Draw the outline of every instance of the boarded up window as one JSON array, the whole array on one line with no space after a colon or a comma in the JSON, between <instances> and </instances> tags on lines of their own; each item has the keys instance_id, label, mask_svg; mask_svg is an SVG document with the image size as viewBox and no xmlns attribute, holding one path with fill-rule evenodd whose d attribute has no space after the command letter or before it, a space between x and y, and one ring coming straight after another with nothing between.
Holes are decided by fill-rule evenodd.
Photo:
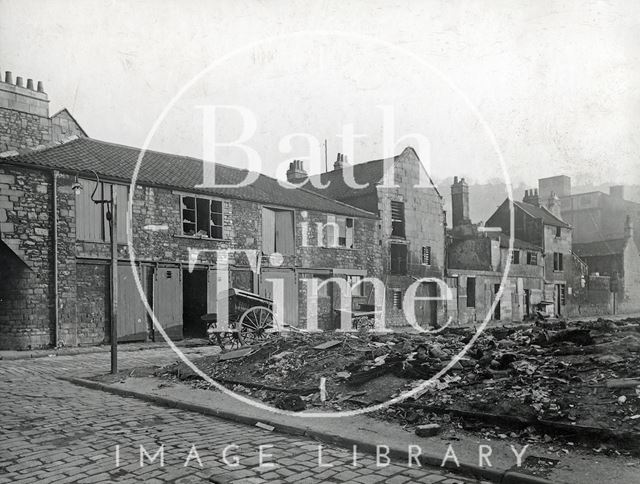
<instances>
[{"instance_id":1,"label":"boarded up window","mask_svg":"<svg viewBox=\"0 0 640 484\"><path fill-rule=\"evenodd\" d=\"M392 230L391 235L397 237L405 238L405 220L404 203L397 201L391 201L391 208Z\"/></svg>"},{"instance_id":2,"label":"boarded up window","mask_svg":"<svg viewBox=\"0 0 640 484\"><path fill-rule=\"evenodd\" d=\"M100 200L111 200L111 186L116 191L117 229L117 237L118 243L127 243L127 226L128 186L101 182L96 186L96 181L81 179L80 182L84 188L78 194L76 200L76 235L78 240L96 242L110 242L110 224L107 218L107 204L96 203L91 199Z\"/></svg>"},{"instance_id":3,"label":"boarded up window","mask_svg":"<svg viewBox=\"0 0 640 484\"><path fill-rule=\"evenodd\" d=\"M406 274L407 270L407 246L403 244L390 244L391 260L391 265L390 269L392 274Z\"/></svg>"},{"instance_id":4,"label":"boarded up window","mask_svg":"<svg viewBox=\"0 0 640 484\"><path fill-rule=\"evenodd\" d=\"M222 201L192 196L181 196L182 220L182 235L189 236L205 237L216 239L223 239L223 224Z\"/></svg>"},{"instance_id":5,"label":"boarded up window","mask_svg":"<svg viewBox=\"0 0 640 484\"><path fill-rule=\"evenodd\" d=\"M293 211L268 208L263 208L262 227L262 249L264 253L270 254L276 252L286 255L293 255L295 247L294 234L294 215Z\"/></svg>"},{"instance_id":6,"label":"boarded up window","mask_svg":"<svg viewBox=\"0 0 640 484\"><path fill-rule=\"evenodd\" d=\"M476 304L476 279L473 277L467 277L466 284L466 293L467 297L466 306L470 308L475 308Z\"/></svg>"}]
</instances>

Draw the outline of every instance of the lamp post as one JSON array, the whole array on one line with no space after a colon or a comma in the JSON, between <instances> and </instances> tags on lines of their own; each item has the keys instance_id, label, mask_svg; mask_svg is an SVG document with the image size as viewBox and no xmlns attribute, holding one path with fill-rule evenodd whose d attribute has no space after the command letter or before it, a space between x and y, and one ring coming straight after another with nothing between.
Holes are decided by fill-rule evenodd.
<instances>
[{"instance_id":1,"label":"lamp post","mask_svg":"<svg viewBox=\"0 0 640 484\"><path fill-rule=\"evenodd\" d=\"M111 374L117 373L117 336L118 338L117 323L118 293L118 264L117 241L117 193L112 183L110 187L110 199L96 199L95 196L97 190L100 185L100 180L98 175L95 171L91 170L96 179L96 184L90 198L95 204L99 204L106 207L106 217L109 222L109 227L111 243L111 316L110 330L111 352ZM83 188L76 175L75 181L71 187L77 196Z\"/></svg>"}]
</instances>

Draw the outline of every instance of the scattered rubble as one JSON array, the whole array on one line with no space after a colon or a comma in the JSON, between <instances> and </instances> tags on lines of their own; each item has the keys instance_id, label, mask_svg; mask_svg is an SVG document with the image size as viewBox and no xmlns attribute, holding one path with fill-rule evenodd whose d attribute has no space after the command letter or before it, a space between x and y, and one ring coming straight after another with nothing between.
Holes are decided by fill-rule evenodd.
<instances>
[{"instance_id":1,"label":"scattered rubble","mask_svg":"<svg viewBox=\"0 0 640 484\"><path fill-rule=\"evenodd\" d=\"M320 407L329 410L351 409L384 402L409 390L415 390L412 397L377 414L381 419L394 420L417 431L425 425L452 424L471 430L486 429L486 422L511 427L515 436L543 442L546 434L597 433L602 429L637 441L640 429L640 329L636 320L618 321L599 320L585 323L549 321L533 324L489 328L443 377L427 385L423 384L450 362L473 337L473 329L448 329L436 335L355 333L290 333L274 336L259 345L194 361L199 368L214 379L238 391L283 409L298 411ZM168 379L193 380L194 374L181 363L161 369L157 374Z\"/></svg>"}]
</instances>

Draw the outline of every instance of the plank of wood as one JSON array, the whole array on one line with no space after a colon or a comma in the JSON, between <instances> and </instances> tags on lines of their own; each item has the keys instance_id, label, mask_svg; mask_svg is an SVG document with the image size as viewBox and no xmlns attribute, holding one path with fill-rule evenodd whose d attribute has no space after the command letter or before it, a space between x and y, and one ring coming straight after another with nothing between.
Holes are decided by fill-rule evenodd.
<instances>
[{"instance_id":1,"label":"plank of wood","mask_svg":"<svg viewBox=\"0 0 640 484\"><path fill-rule=\"evenodd\" d=\"M331 340L313 347L313 349L320 350L322 350L329 349L342 344L342 340Z\"/></svg>"}]
</instances>

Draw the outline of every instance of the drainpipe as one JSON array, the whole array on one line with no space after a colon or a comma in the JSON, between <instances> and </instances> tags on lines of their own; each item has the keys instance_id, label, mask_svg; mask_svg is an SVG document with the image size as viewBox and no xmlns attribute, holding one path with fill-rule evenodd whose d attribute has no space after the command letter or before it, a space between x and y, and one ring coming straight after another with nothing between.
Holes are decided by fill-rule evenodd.
<instances>
[{"instance_id":1,"label":"drainpipe","mask_svg":"<svg viewBox=\"0 0 640 484\"><path fill-rule=\"evenodd\" d=\"M52 239L53 245L53 275L54 297L54 343L56 347L58 346L59 326L59 305L58 282L58 237L57 232L58 220L57 197L57 183L58 171L53 169L52 174L52 200L53 222L53 235Z\"/></svg>"}]
</instances>

